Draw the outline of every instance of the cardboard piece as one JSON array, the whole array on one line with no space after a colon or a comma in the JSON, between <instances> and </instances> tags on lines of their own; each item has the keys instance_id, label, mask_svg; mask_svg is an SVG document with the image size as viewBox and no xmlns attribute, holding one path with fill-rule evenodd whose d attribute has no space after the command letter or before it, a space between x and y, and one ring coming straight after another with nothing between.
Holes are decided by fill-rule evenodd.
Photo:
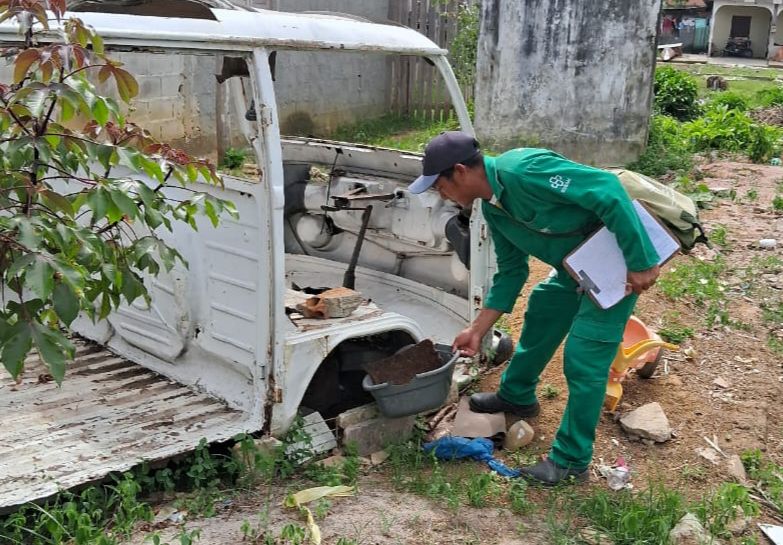
<instances>
[{"instance_id":1,"label":"cardboard piece","mask_svg":"<svg viewBox=\"0 0 783 545\"><path fill-rule=\"evenodd\" d=\"M468 397L461 397L451 431L451 435L472 438L482 437L487 438L491 438L500 434L505 434L507 430L505 413L477 413L470 410Z\"/></svg>"}]
</instances>

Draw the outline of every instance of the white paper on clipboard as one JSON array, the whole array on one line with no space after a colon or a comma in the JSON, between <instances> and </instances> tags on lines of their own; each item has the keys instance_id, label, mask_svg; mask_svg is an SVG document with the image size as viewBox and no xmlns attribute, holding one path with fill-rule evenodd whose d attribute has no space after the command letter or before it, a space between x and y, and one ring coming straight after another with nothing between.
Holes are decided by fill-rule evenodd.
<instances>
[{"instance_id":1,"label":"white paper on clipboard","mask_svg":"<svg viewBox=\"0 0 783 545\"><path fill-rule=\"evenodd\" d=\"M604 226L564 259L564 262L576 277L580 284L600 307L606 309L616 304L625 297L625 288L627 276L627 268L624 257L614 234ZM658 222L642 204L634 199L633 203L641 221L660 257L659 266L680 250L679 242Z\"/></svg>"}]
</instances>

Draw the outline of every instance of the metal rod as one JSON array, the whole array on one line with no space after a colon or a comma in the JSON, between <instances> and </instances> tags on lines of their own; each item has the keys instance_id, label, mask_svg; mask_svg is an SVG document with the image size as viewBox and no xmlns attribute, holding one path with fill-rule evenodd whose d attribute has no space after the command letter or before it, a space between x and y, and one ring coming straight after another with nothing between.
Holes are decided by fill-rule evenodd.
<instances>
[{"instance_id":1,"label":"metal rod","mask_svg":"<svg viewBox=\"0 0 783 545\"><path fill-rule=\"evenodd\" d=\"M351 289L355 289L355 271L369 221L372 210L372 205L368 205L364 210L362 217L362 222L361 226L350 262L345 272L343 282L343 287Z\"/></svg>"}]
</instances>

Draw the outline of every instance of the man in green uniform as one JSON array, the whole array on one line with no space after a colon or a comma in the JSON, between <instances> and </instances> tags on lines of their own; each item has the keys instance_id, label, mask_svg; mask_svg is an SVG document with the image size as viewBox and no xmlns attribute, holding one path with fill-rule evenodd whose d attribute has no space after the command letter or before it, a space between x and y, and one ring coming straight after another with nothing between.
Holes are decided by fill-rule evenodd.
<instances>
[{"instance_id":1,"label":"man in green uniform","mask_svg":"<svg viewBox=\"0 0 783 545\"><path fill-rule=\"evenodd\" d=\"M541 462L521 470L525 478L547 485L586 480L609 371L638 295L653 285L659 273L658 256L635 211L632 202L614 174L567 160L550 150L530 148L514 149L496 157L483 157L474 137L457 131L442 133L426 146L422 175L408 188L415 194L433 187L444 198L469 208L475 199L481 199L482 212L490 228L496 252L497 269L483 308L470 326L455 337L454 348L469 356L477 353L482 339L503 313L510 312L528 276L528 256L533 256L555 268L550 277L531 290L519 343L496 392L474 394L470 400L471 409L478 412L508 412L524 418L536 416L540 409L535 393L540 374L566 336L564 370L569 390L568 402L550 452ZM628 268L626 297L613 307L603 310L591 301L562 267L563 258L602 223L615 234Z\"/></svg>"}]
</instances>

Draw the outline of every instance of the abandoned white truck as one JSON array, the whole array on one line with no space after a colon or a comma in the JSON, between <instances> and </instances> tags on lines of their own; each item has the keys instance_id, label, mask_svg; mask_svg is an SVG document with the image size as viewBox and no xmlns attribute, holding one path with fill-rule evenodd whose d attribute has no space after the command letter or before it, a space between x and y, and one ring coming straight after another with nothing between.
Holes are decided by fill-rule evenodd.
<instances>
[{"instance_id":1,"label":"abandoned white truck","mask_svg":"<svg viewBox=\"0 0 783 545\"><path fill-rule=\"evenodd\" d=\"M164 61L188 58L226 97L225 124L254 150L257 174L244 177L225 175L225 188L203 187L236 204L240 218L195 231L182 227L165 237L190 263L148 282L152 303L148 306L139 300L96 324L82 318L75 323L74 331L98 344L82 343L61 387L36 380L36 357L29 357L27 374L19 384L4 376L0 382L0 409L5 423L0 440L0 508L52 495L59 490L134 466L143 460L162 459L194 448L202 438L221 442L240 432L283 433L302 405L330 416L371 399L361 387L363 363L391 354L405 345L428 337L448 344L482 302L489 261L488 240L477 213L470 216L431 192L411 195L406 186L420 171L420 156L387 149L280 135L274 72L297 69L296 56L318 54L323 62L336 64L350 55L426 57L446 81L451 104L463 130L472 131L470 118L444 51L423 35L404 27L376 24L344 16L197 8L185 18L168 16L164 3L154 2L156 15L141 15L144 5L108 5L115 13L90 12L102 3L89 3L76 15L102 35L107 47L126 55L155 55ZM287 301L306 287L340 286L361 230L365 235L356 270L356 288L367 300L350 317L311 321L286 313ZM0 25L0 38L6 46L19 41L16 25L8 20Z\"/></svg>"}]
</instances>

